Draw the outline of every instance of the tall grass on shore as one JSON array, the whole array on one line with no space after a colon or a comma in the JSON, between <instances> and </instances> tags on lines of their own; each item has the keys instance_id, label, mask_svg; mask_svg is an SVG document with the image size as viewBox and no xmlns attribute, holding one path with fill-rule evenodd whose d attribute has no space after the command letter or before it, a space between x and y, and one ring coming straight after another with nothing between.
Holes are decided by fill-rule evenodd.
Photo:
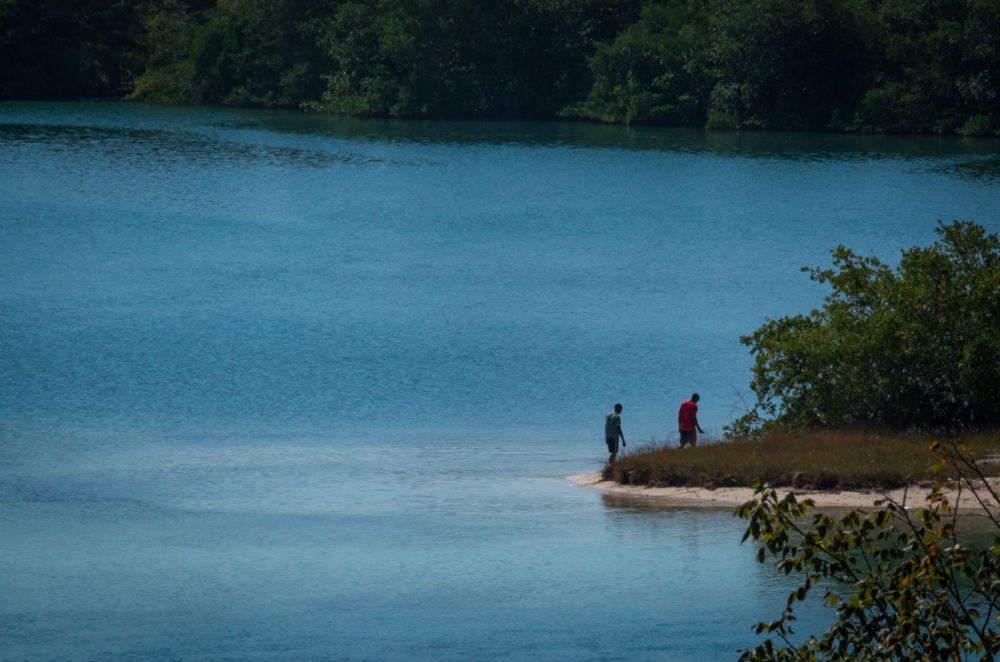
<instances>
[{"instance_id":1,"label":"tall grass on shore","mask_svg":"<svg viewBox=\"0 0 1000 662\"><path fill-rule=\"evenodd\" d=\"M848 489L892 489L902 487L911 482L933 481L949 477L946 469L936 473L933 469L938 457L928 449L934 438L927 436L880 435L849 431L817 431L801 434L774 432L759 440L715 442L692 448L672 448L664 444L653 442L619 457L615 463L603 468L603 479L632 485L723 487L749 486L757 478L776 487L823 490ZM1000 476L1000 433L971 435L961 440L987 476Z\"/></svg>"}]
</instances>

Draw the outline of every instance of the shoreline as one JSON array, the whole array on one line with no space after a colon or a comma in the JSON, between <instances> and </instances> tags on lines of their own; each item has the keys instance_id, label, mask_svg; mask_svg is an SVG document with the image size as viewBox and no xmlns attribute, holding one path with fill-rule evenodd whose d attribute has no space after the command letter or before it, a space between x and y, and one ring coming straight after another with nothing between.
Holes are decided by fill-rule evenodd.
<instances>
[{"instance_id":1,"label":"shoreline","mask_svg":"<svg viewBox=\"0 0 1000 662\"><path fill-rule=\"evenodd\" d=\"M650 487L638 485L624 485L601 479L600 471L566 477L569 481L579 486L593 488L610 493L654 500L667 504L697 507L736 507L753 498L754 490L749 487L722 487L713 489L701 487ZM896 489L885 492L876 490L864 491L838 490L834 491L814 490L794 490L787 488L777 488L779 499L792 491L801 499L810 497L815 503L816 508L841 508L845 509L874 508L874 501L888 497L898 503L902 503L909 509L927 506L926 496L931 490L930 485ZM982 508L967 489L962 491L961 499L956 502L956 491L948 489L942 491L956 509L974 511Z\"/></svg>"}]
</instances>

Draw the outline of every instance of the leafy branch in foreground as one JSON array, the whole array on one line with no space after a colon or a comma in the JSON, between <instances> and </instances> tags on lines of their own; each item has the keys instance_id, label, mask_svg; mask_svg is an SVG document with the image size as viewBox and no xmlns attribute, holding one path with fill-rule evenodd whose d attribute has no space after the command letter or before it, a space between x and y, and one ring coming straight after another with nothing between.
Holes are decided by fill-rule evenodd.
<instances>
[{"instance_id":1,"label":"leafy branch in foreground","mask_svg":"<svg viewBox=\"0 0 1000 662\"><path fill-rule=\"evenodd\" d=\"M874 512L855 510L836 518L821 513L813 515L811 525L803 524L814 504L810 499L799 500L791 493L779 499L775 490L766 484L755 484L755 497L737 509L736 514L749 522L744 538L760 543L756 559L763 564L770 555L779 571L802 577L800 585L791 592L779 619L754 626L757 633L770 635L757 648L743 651L741 660L961 660L973 656L992 661L1000 650L1000 634L996 629L1000 603L1000 535L986 549L975 549L958 540L959 515L945 491L950 488L956 502L971 493L976 513L985 515L991 531L1000 534L1000 525L995 515L1000 498L965 447L957 442L930 446L939 456L938 467L951 467L959 478L935 485L927 497L927 506L908 511L906 501L878 500ZM812 635L797 643L793 632L794 608L820 583L825 583L825 603L836 609L836 622L821 636Z\"/></svg>"}]
</instances>

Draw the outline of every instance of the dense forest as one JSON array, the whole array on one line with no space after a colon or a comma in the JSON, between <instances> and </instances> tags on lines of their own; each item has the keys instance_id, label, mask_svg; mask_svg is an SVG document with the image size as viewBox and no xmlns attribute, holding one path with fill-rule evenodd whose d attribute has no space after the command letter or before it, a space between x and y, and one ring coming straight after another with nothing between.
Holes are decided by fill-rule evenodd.
<instances>
[{"instance_id":1,"label":"dense forest","mask_svg":"<svg viewBox=\"0 0 1000 662\"><path fill-rule=\"evenodd\" d=\"M122 97L156 103L280 107L365 116L513 119L570 119L715 128L1000 135L1000 1L990 0L3 0L0 4L0 99Z\"/></svg>"}]
</instances>

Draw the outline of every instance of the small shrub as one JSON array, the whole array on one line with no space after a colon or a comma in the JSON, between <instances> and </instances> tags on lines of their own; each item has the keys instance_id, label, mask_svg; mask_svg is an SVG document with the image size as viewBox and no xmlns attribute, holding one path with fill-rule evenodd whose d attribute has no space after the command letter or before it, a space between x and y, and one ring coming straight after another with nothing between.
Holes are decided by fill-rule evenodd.
<instances>
[{"instance_id":1,"label":"small shrub","mask_svg":"<svg viewBox=\"0 0 1000 662\"><path fill-rule=\"evenodd\" d=\"M965 136L983 136L994 135L998 132L992 127L990 118L983 115L975 115L968 120L958 131L959 134Z\"/></svg>"},{"instance_id":2,"label":"small shrub","mask_svg":"<svg viewBox=\"0 0 1000 662\"><path fill-rule=\"evenodd\" d=\"M718 131L731 131L738 130L740 126L736 117L728 113L713 110L709 110L707 114L706 129Z\"/></svg>"}]
</instances>

